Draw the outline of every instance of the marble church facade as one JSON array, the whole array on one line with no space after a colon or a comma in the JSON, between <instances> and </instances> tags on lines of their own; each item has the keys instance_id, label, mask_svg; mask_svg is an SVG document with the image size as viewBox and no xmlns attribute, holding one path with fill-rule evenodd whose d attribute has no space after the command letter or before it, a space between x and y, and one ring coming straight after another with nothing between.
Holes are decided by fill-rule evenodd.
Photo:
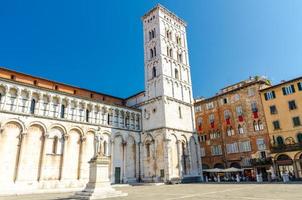
<instances>
[{"instance_id":1,"label":"marble church facade","mask_svg":"<svg viewBox=\"0 0 302 200\"><path fill-rule=\"evenodd\" d=\"M158 5L142 17L144 28L145 69L145 91L124 99L47 80L6 69L0 67L0 193L29 192L37 190L76 188L84 187L89 177L89 162L96 152L102 151L106 155L110 157L111 162L109 172L111 183L128 183L140 181L149 182L168 182L172 180L193 177L201 177L201 156L195 132L192 92L186 35L185 22L162 6ZM100 149L95 149L95 142L101 142Z\"/></svg>"}]
</instances>

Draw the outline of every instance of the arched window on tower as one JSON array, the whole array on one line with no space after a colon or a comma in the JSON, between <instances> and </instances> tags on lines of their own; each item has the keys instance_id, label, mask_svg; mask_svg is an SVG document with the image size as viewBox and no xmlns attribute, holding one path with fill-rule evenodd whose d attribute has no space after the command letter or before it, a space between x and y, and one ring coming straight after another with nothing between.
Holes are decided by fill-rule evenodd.
<instances>
[{"instance_id":1,"label":"arched window on tower","mask_svg":"<svg viewBox=\"0 0 302 200\"><path fill-rule=\"evenodd\" d=\"M182 53L178 53L177 58L178 61L182 63L183 62Z\"/></svg>"},{"instance_id":2,"label":"arched window on tower","mask_svg":"<svg viewBox=\"0 0 302 200\"><path fill-rule=\"evenodd\" d=\"M36 101L35 99L32 99L30 107L30 114L34 114L35 111Z\"/></svg>"},{"instance_id":3,"label":"arched window on tower","mask_svg":"<svg viewBox=\"0 0 302 200\"><path fill-rule=\"evenodd\" d=\"M152 38L152 35L150 30L149 33L149 42Z\"/></svg>"},{"instance_id":4,"label":"arched window on tower","mask_svg":"<svg viewBox=\"0 0 302 200\"><path fill-rule=\"evenodd\" d=\"M153 53L153 49L150 49L150 59L153 58L154 54Z\"/></svg>"},{"instance_id":5,"label":"arched window on tower","mask_svg":"<svg viewBox=\"0 0 302 200\"><path fill-rule=\"evenodd\" d=\"M155 38L155 30L154 28L151 32L152 38Z\"/></svg>"},{"instance_id":6,"label":"arched window on tower","mask_svg":"<svg viewBox=\"0 0 302 200\"><path fill-rule=\"evenodd\" d=\"M152 78L155 78L157 76L156 72L156 68L155 65L152 69Z\"/></svg>"},{"instance_id":7,"label":"arched window on tower","mask_svg":"<svg viewBox=\"0 0 302 200\"><path fill-rule=\"evenodd\" d=\"M179 118L182 118L182 113L180 105L178 109L179 111Z\"/></svg>"},{"instance_id":8,"label":"arched window on tower","mask_svg":"<svg viewBox=\"0 0 302 200\"><path fill-rule=\"evenodd\" d=\"M179 79L179 74L178 69L175 68L174 73L175 71L175 78L178 79Z\"/></svg>"},{"instance_id":9,"label":"arched window on tower","mask_svg":"<svg viewBox=\"0 0 302 200\"><path fill-rule=\"evenodd\" d=\"M173 51L171 47L169 50L169 56L172 57L173 57Z\"/></svg>"},{"instance_id":10,"label":"arched window on tower","mask_svg":"<svg viewBox=\"0 0 302 200\"><path fill-rule=\"evenodd\" d=\"M154 58L156 55L156 48L155 46L153 50L154 52Z\"/></svg>"}]
</instances>

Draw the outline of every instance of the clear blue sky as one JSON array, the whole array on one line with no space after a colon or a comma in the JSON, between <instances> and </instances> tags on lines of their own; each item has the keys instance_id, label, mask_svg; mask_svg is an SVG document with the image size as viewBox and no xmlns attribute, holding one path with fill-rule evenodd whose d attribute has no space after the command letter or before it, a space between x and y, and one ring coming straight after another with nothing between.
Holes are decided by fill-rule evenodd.
<instances>
[{"instance_id":1,"label":"clear blue sky","mask_svg":"<svg viewBox=\"0 0 302 200\"><path fill-rule=\"evenodd\" d=\"M11 69L34 75L122 97L126 97L144 89L143 54L143 40L141 16L159 2L182 18L188 23L187 31L194 96L210 96L226 85L234 83L253 75L266 75L275 83L302 75L302 0L172 0L112 0L108 1L94 0L51 0L47 1L33 0L8 1L0 0L0 66L5 66Z\"/></svg>"}]
</instances>

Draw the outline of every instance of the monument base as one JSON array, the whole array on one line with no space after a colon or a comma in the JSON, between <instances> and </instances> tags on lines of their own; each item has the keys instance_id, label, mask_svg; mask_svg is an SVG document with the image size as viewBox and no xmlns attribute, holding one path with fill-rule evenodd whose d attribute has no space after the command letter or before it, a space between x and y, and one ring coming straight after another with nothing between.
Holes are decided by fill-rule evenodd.
<instances>
[{"instance_id":1,"label":"monument base","mask_svg":"<svg viewBox=\"0 0 302 200\"><path fill-rule=\"evenodd\" d=\"M73 197L75 199L85 199L89 200L96 199L102 199L116 197L126 196L129 194L125 193L120 192L122 191L117 191L113 188L110 186L106 186L108 187L96 188L86 188L82 191L81 192L77 192Z\"/></svg>"},{"instance_id":2,"label":"monument base","mask_svg":"<svg viewBox=\"0 0 302 200\"><path fill-rule=\"evenodd\" d=\"M108 176L109 178L109 165L110 161L108 157L98 155L90 161L90 168L89 181L86 186L85 189L80 192L76 192L74 196L71 198L76 199L103 199L107 198L116 197L126 196L129 194L125 193L120 192L122 191L117 191L111 186Z\"/></svg>"}]
</instances>

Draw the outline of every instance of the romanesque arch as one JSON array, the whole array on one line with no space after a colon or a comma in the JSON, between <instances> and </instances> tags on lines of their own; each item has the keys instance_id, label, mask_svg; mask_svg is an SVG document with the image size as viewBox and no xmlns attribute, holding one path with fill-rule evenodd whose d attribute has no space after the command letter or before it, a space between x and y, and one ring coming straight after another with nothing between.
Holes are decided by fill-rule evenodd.
<instances>
[{"instance_id":1,"label":"romanesque arch","mask_svg":"<svg viewBox=\"0 0 302 200\"><path fill-rule=\"evenodd\" d=\"M95 132L91 130L90 130L86 133L85 138L83 141L82 155L81 166L81 179L88 179L89 177L89 163L88 163L93 157L95 153Z\"/></svg>"},{"instance_id":2,"label":"romanesque arch","mask_svg":"<svg viewBox=\"0 0 302 200\"><path fill-rule=\"evenodd\" d=\"M40 175L40 165L42 161L43 148L45 143L45 136L46 130L44 125L40 123L32 123L27 130L26 134L23 135L20 154L20 161L18 170L18 174L17 181L25 181L32 182L37 181Z\"/></svg>"},{"instance_id":3,"label":"romanesque arch","mask_svg":"<svg viewBox=\"0 0 302 200\"><path fill-rule=\"evenodd\" d=\"M198 173L198 164L199 166L198 159L198 148L197 144L198 145L193 135L192 137L191 135L190 140L190 152L191 168L191 174L197 175Z\"/></svg>"},{"instance_id":4,"label":"romanesque arch","mask_svg":"<svg viewBox=\"0 0 302 200\"><path fill-rule=\"evenodd\" d=\"M163 152L165 151L164 146L164 139L162 134L157 134L154 139L155 143L155 148L154 165L154 172L155 177L160 178L164 178L165 171L164 158L165 153Z\"/></svg>"},{"instance_id":5,"label":"romanesque arch","mask_svg":"<svg viewBox=\"0 0 302 200\"><path fill-rule=\"evenodd\" d=\"M123 174L124 164L124 149L123 144L124 146L124 140L122 136L123 135L116 134L116 136L114 137L113 158L112 164L113 168L113 179L114 183L121 183L122 181Z\"/></svg>"},{"instance_id":6,"label":"romanesque arch","mask_svg":"<svg viewBox=\"0 0 302 200\"><path fill-rule=\"evenodd\" d=\"M2 174L0 177L0 182L3 186L7 184L13 183L15 181L16 171L18 163L18 159L20 150L18 145L21 137L20 137L23 130L21 124L15 121L8 121L1 127L0 142L0 174Z\"/></svg>"},{"instance_id":7,"label":"romanesque arch","mask_svg":"<svg viewBox=\"0 0 302 200\"><path fill-rule=\"evenodd\" d=\"M63 126L59 125L54 125L49 128L48 136L46 137L44 150L45 148L44 155L45 157L43 161L42 172L42 179L45 180L58 180L61 178L63 159L64 146L65 142L64 135L66 135L66 130Z\"/></svg>"},{"instance_id":8,"label":"romanesque arch","mask_svg":"<svg viewBox=\"0 0 302 200\"><path fill-rule=\"evenodd\" d=\"M81 157L80 157L82 145L82 130L78 128L72 128L68 133L68 137L66 141L66 145L64 150L64 154L63 175L63 179L66 179L75 180L80 178L80 167Z\"/></svg>"},{"instance_id":9,"label":"romanesque arch","mask_svg":"<svg viewBox=\"0 0 302 200\"><path fill-rule=\"evenodd\" d=\"M173 134L172 133L170 140L169 151L171 167L171 177L169 178L178 177L179 177L179 153L178 142L177 137Z\"/></svg>"},{"instance_id":10,"label":"romanesque arch","mask_svg":"<svg viewBox=\"0 0 302 200\"><path fill-rule=\"evenodd\" d=\"M136 162L137 158L136 153L136 143L134 137L133 138L130 134L127 139L126 150L126 157L125 161L126 163L125 176L126 176L128 181L135 181L136 171Z\"/></svg>"},{"instance_id":11,"label":"romanesque arch","mask_svg":"<svg viewBox=\"0 0 302 200\"><path fill-rule=\"evenodd\" d=\"M145 138L143 142L143 145L141 151L142 151L143 165L143 176L146 180L146 178L152 178L154 175L155 177L154 168L155 163L154 158L154 139L149 133Z\"/></svg>"},{"instance_id":12,"label":"romanesque arch","mask_svg":"<svg viewBox=\"0 0 302 200\"><path fill-rule=\"evenodd\" d=\"M103 136L102 147L102 152L105 154L103 155L110 156L111 154L111 141L110 143L111 134L109 132L105 132L101 135Z\"/></svg>"},{"instance_id":13,"label":"romanesque arch","mask_svg":"<svg viewBox=\"0 0 302 200\"><path fill-rule=\"evenodd\" d=\"M189 154L188 149L188 143L187 139L185 135L182 135L180 139L181 144L180 147L181 159L182 171L182 175L186 175L189 174L190 164Z\"/></svg>"}]
</instances>

